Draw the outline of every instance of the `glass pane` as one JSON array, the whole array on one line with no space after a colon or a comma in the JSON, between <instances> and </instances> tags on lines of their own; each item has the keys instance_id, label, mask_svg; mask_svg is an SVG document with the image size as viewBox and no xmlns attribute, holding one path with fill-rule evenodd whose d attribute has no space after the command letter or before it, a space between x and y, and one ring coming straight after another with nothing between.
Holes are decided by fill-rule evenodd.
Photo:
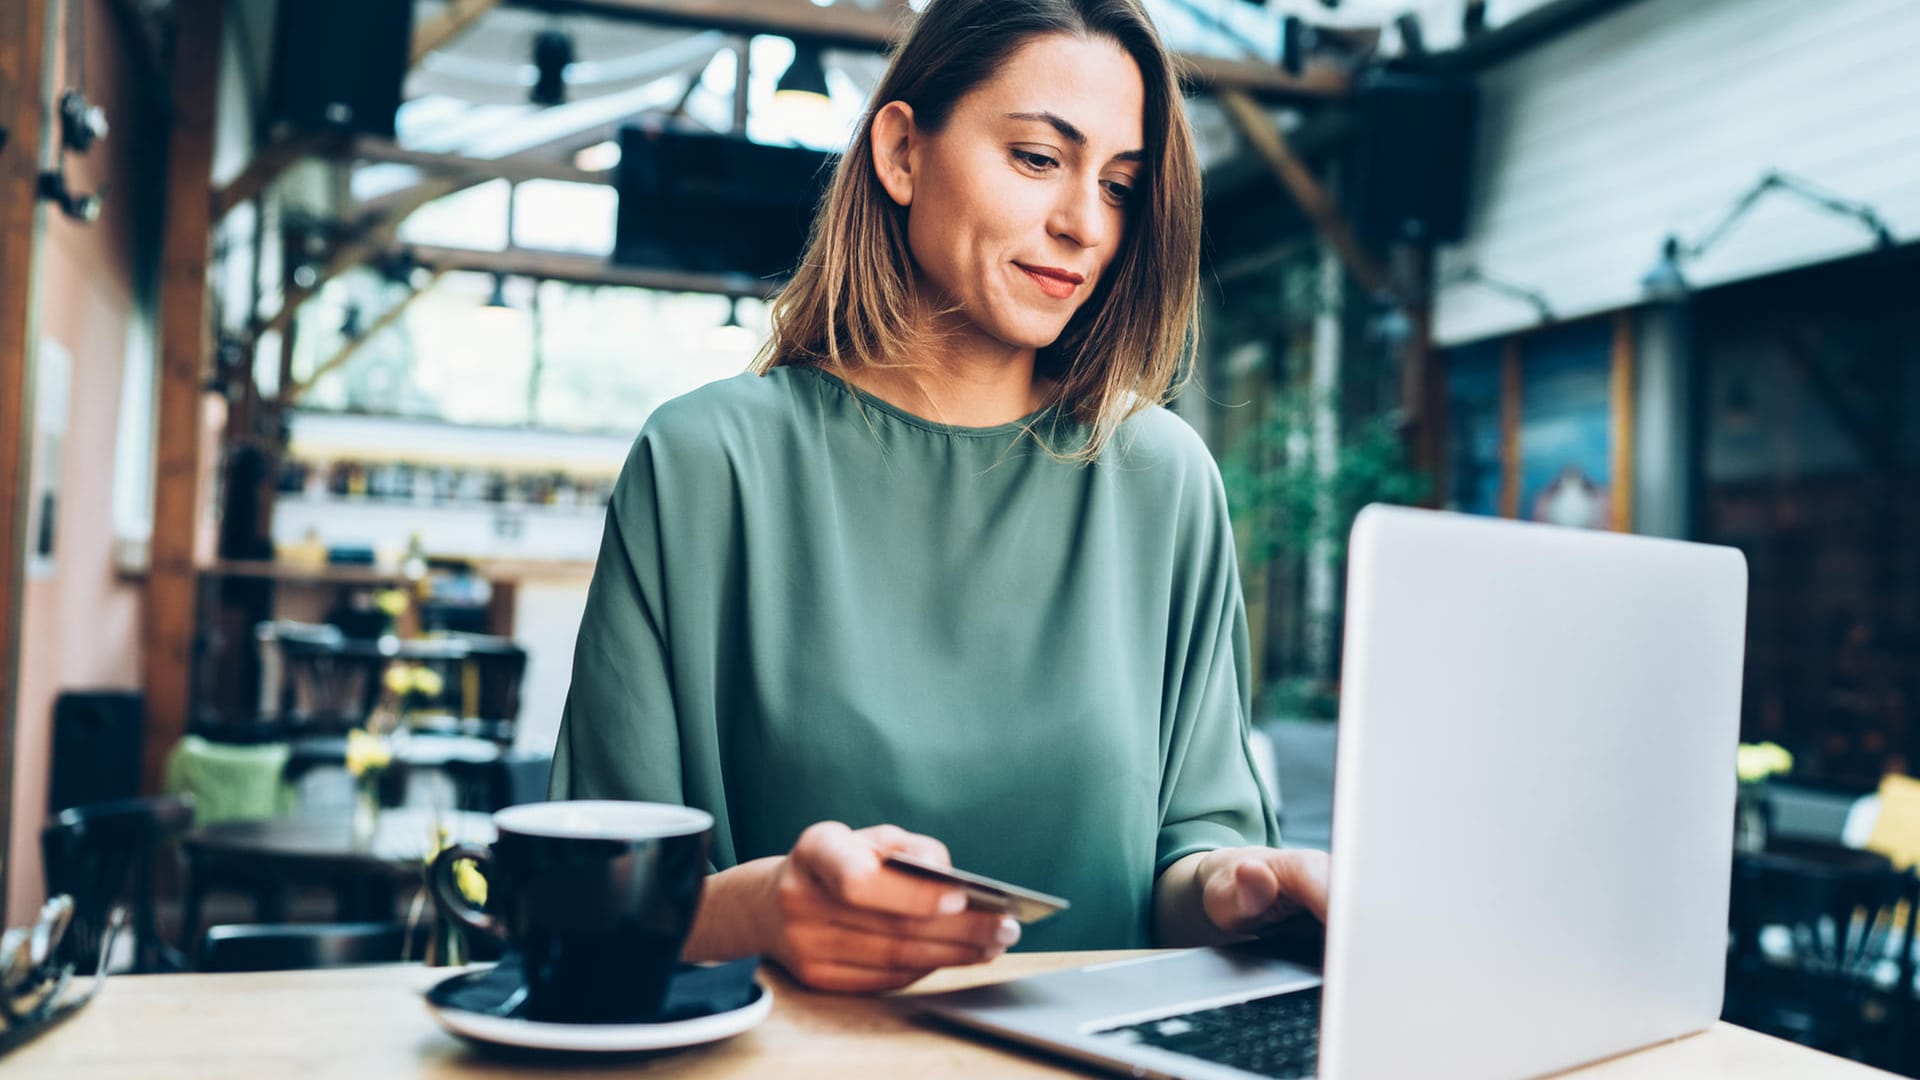
<instances>
[{"instance_id":1,"label":"glass pane","mask_svg":"<svg viewBox=\"0 0 1920 1080\"><path fill-rule=\"evenodd\" d=\"M495 282L488 275L450 273L433 292L417 301L406 315L408 337L413 347L412 385L434 405L436 417L455 423L509 425L529 423L528 396L533 368L533 324L524 287L516 291L510 278L507 296L514 306L503 308L486 306Z\"/></svg>"},{"instance_id":2,"label":"glass pane","mask_svg":"<svg viewBox=\"0 0 1920 1080\"><path fill-rule=\"evenodd\" d=\"M507 297L517 305L509 310L486 307L495 282L491 274L451 273L409 307L397 323L365 339L348 362L316 381L300 402L305 409L367 413L490 425L525 425L528 421L528 397L532 368L532 322L529 310L531 290L525 283L509 279ZM336 354L346 340L340 329L351 303L360 306L359 325L369 327L409 290L367 274L354 292L344 279L332 283L303 308L294 369L307 377Z\"/></svg>"},{"instance_id":3,"label":"glass pane","mask_svg":"<svg viewBox=\"0 0 1920 1080\"><path fill-rule=\"evenodd\" d=\"M429 203L413 213L400 225L399 236L405 242L494 251L502 250L508 245L507 224L511 183L502 179L487 182Z\"/></svg>"},{"instance_id":4,"label":"glass pane","mask_svg":"<svg viewBox=\"0 0 1920 1080\"><path fill-rule=\"evenodd\" d=\"M540 287L542 362L534 410L536 423L544 427L636 434L655 406L706 383L742 372L768 332L765 305L756 300L740 300L736 309L742 326L723 328L729 307L726 297L607 287L588 287L549 282Z\"/></svg>"},{"instance_id":5,"label":"glass pane","mask_svg":"<svg viewBox=\"0 0 1920 1080\"><path fill-rule=\"evenodd\" d=\"M767 307L760 300L744 299L731 306L737 326L727 326L730 307L727 297L551 282L536 284L527 278L508 277L503 285L510 309L487 306L496 280L489 274L449 273L433 289L410 305L397 322L366 338L347 362L315 381L299 402L303 410L373 414L491 426L528 426L633 436L658 404L711 381L743 372L769 332ZM343 326L357 321L363 332L409 292L406 288L367 271L337 278L303 308L296 344L296 373L304 380L338 354L348 339Z\"/></svg>"},{"instance_id":6,"label":"glass pane","mask_svg":"<svg viewBox=\"0 0 1920 1080\"><path fill-rule=\"evenodd\" d=\"M523 247L601 255L608 255L613 250L617 193L610 185L541 180L520 183L516 194L513 217L513 244Z\"/></svg>"}]
</instances>

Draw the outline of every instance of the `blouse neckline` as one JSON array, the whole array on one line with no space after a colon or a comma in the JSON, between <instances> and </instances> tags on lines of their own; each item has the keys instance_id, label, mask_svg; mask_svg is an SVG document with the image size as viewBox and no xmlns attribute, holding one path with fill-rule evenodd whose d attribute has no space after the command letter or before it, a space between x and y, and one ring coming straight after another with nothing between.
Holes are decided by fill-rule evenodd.
<instances>
[{"instance_id":1,"label":"blouse neckline","mask_svg":"<svg viewBox=\"0 0 1920 1080\"><path fill-rule=\"evenodd\" d=\"M1000 424L982 427L973 427L947 424L921 417L854 385L815 365L807 364L789 364L781 367L809 372L825 383L863 404L909 425L938 434L968 438L988 438L1005 436L1036 428L1040 422L1059 410L1061 404L1056 401L1020 418Z\"/></svg>"}]
</instances>

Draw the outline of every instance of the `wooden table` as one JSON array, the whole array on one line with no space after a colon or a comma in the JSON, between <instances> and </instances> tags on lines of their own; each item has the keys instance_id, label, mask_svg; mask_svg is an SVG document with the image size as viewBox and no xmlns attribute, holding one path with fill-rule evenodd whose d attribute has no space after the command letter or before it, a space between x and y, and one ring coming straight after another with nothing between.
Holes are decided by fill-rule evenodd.
<instances>
[{"instance_id":1,"label":"wooden table","mask_svg":"<svg viewBox=\"0 0 1920 1080\"><path fill-rule=\"evenodd\" d=\"M913 994L980 984L1070 965L1122 958L1130 953L1015 953L984 967L943 970L902 995L881 999L810 994L770 974L776 1002L770 1018L748 1033L711 1046L609 1065L503 1060L469 1048L437 1026L418 994L450 972L410 965L270 974L125 976L111 978L100 997L65 1024L0 1061L8 1080L40 1077L50 1080L217 1080L229 1077L433 1077L437 1078L618 1076L697 1077L773 1076L841 1080L848 1077L1009 1078L1087 1075L1052 1060L964 1038L916 1018ZM1788 1080L1863 1080L1888 1074L1721 1023L1705 1033L1577 1070L1580 1080Z\"/></svg>"}]
</instances>

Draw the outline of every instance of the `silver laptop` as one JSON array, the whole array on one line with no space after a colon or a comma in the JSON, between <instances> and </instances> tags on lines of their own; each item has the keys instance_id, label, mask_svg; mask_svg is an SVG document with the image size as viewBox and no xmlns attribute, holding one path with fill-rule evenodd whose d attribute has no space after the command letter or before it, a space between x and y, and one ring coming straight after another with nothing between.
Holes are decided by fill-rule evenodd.
<instances>
[{"instance_id":1,"label":"silver laptop","mask_svg":"<svg viewBox=\"0 0 1920 1080\"><path fill-rule=\"evenodd\" d=\"M1238 949L1199 949L1076 969L924 999L939 1017L1133 1075L1190 1078L1317 1075L1338 1080L1532 1077L1700 1031L1715 1022L1722 1005L1746 592L1746 561L1736 549L1398 508L1368 507L1353 528L1333 814L1331 900L1322 970Z\"/></svg>"}]
</instances>

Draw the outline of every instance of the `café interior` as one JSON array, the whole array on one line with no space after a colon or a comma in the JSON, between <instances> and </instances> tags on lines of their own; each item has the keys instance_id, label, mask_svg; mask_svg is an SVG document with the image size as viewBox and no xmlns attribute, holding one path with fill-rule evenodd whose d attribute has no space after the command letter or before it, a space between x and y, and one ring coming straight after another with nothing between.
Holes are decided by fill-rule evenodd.
<instances>
[{"instance_id":1,"label":"caf\u00e9 interior","mask_svg":"<svg viewBox=\"0 0 1920 1080\"><path fill-rule=\"evenodd\" d=\"M8 0L0 9L0 895L5 897L0 1069L61 1076L339 1071L463 1076L482 1065L418 1003L445 968L499 960L499 944L434 904L427 877L447 845L491 841L495 811L545 800L589 584L622 466L653 409L752 363L831 172L922 0ZM1204 185L1200 339L1173 410L1213 451L1231 505L1252 650L1251 748L1289 846L1330 846L1347 528L1373 502L1733 546L1750 567L1724 1001L1720 1039L1760 1032L1808 1051L1736 1046L1756 1075L1920 1074L1920 981L1915 972L1920 842L1920 369L1920 16L1902 3L1849 0L1821 13L1780 0L1143 0L1181 69ZM771 1028L636 1065L706 1075L880 1074L1051 1075L1074 1066L932 1033L885 1002L818 997L774 980ZM1714 60L1717 40L1759 53L1798 55L1776 84ZM1662 87L1659 103L1602 111L1597 87ZM1713 145L1644 125L1663 109ZM449 863L454 883L476 904L469 863Z\"/></svg>"}]
</instances>

